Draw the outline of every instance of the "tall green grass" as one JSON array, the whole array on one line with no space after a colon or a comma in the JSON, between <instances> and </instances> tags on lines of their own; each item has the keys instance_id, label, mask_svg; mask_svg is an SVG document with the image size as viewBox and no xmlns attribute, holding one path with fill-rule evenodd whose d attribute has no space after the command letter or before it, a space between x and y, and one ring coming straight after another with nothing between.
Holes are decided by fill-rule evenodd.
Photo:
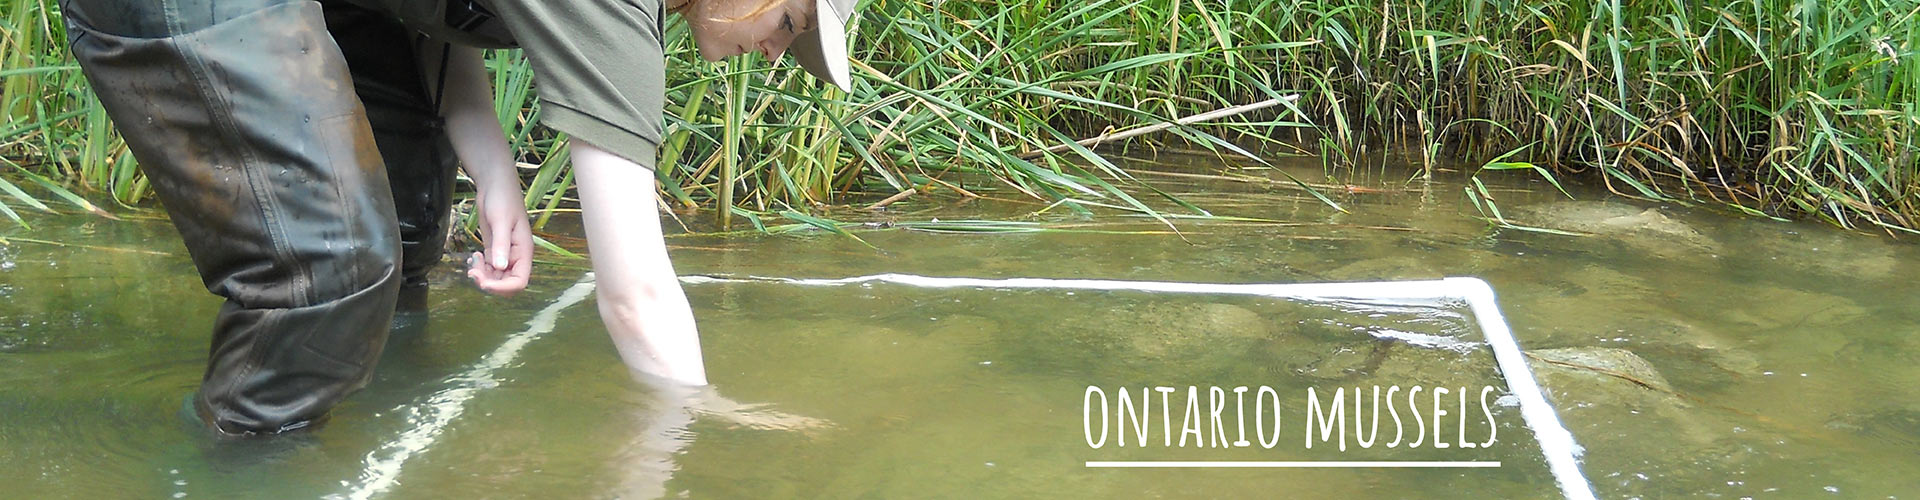
<instances>
[{"instance_id":1,"label":"tall green grass","mask_svg":"<svg viewBox=\"0 0 1920 500\"><path fill-rule=\"evenodd\" d=\"M1317 41L1283 57L1280 87L1305 89L1317 121L1339 151L1360 147L1362 138L1384 136L1430 157L1485 158L1519 150L1514 159L1548 166L1562 174L1584 174L1617 193L1644 198L1707 202L1744 209L1812 215L1846 226L1864 223L1895 229L1915 228L1920 119L1915 88L1920 77L1920 2L1871 0L1843 1L1476 1L1432 3L1398 1L1370 4L1336 1L1285 3L1271 18L1284 39Z\"/></svg>"},{"instance_id":2,"label":"tall green grass","mask_svg":"<svg viewBox=\"0 0 1920 500\"><path fill-rule=\"evenodd\" d=\"M1378 148L1416 152L1427 171L1460 161L1543 166L1562 178L1589 179L1621 194L1823 218L1841 225L1919 228L1920 118L1920 0L1600 1L1221 0L1091 1L866 0L856 26L854 90L849 94L823 86L800 72L749 58L709 64L695 58L683 24L669 23L668 128L659 171L667 200L730 217L804 212L855 193L880 197L908 191L966 196L984 187L1010 190L1073 208L1112 206L1152 213L1134 194L1155 192L1091 150L1070 147L1062 154L1029 154L1080 138L1296 93L1304 97L1280 108L1148 137L1227 150L1276 140L1302 145L1325 156L1334 178ZM138 206L148 193L60 44L60 27L46 0L8 0L4 57L6 129L0 143L12 171L1 176L44 191L27 173L91 198ZM527 169L528 206L546 217L571 204L564 138L538 126L530 72L514 52L492 53L499 113ZM37 209L23 190L0 183L0 199Z\"/></svg>"}]
</instances>

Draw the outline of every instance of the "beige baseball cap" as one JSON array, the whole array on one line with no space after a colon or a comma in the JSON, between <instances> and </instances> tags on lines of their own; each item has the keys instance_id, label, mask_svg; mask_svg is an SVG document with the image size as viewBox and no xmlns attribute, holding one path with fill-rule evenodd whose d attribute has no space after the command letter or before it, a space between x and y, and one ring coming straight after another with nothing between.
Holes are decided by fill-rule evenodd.
<instances>
[{"instance_id":1,"label":"beige baseball cap","mask_svg":"<svg viewBox=\"0 0 1920 500\"><path fill-rule=\"evenodd\" d=\"M847 50L847 25L853 17L856 0L816 0L814 29L798 35L787 50L804 69L814 76L850 92L851 88L849 57Z\"/></svg>"}]
</instances>

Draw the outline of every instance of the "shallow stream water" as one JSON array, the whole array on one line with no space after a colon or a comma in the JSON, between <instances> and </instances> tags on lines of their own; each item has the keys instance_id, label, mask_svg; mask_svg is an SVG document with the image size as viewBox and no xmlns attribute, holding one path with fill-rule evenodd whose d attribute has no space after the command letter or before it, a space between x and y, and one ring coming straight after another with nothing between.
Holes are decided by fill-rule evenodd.
<instances>
[{"instance_id":1,"label":"shallow stream water","mask_svg":"<svg viewBox=\"0 0 1920 500\"><path fill-rule=\"evenodd\" d=\"M1296 497L1553 498L1559 493L1473 322L1457 308L1305 303L1231 296L981 289L928 289L882 284L819 288L759 282L690 283L714 391L670 404L628 375L613 352L590 300L567 306L584 262L544 263L529 291L509 300L483 296L450 270L438 276L431 314L395 330L374 381L314 430L276 439L232 442L209 439L181 417L182 402L198 383L217 300L203 291L177 237L163 219L39 216L0 235L0 457L7 497L770 498ZM1455 173L1429 183L1392 170L1352 173L1354 187L1332 191L1343 213L1285 186L1189 177L1142 178L1215 214L1261 220L1174 220L1179 236L1160 222L1098 207L1090 217L1002 192L972 203L909 200L879 212L840 210L831 217L873 222L856 240L823 232L671 237L682 275L830 278L886 273L995 278L1036 277L1235 283L1362 281L1477 276L1489 281L1559 414L1585 450L1583 469L1602 497L1890 498L1920 496L1920 288L1915 245L1881 236L1609 197L1602 191L1575 189L1576 202L1535 181L1489 177L1499 206L1514 222L1591 236L1495 228L1475 217ZM1087 467L1087 461L1498 461L1479 468L1144 469ZM1355 408L1353 395L1418 385L1430 390L1399 410L1448 420L1398 426L1372 402ZM1236 420L1233 388L1272 388L1279 422L1267 447L1251 412ZM1324 405L1343 393L1347 444L1315 440L1308 389ZM1046 231L945 233L908 229L931 220L1024 220ZM1137 401L1146 387L1172 387L1165 409L1157 391L1146 403L1145 447L1117 409L1122 387ZM1228 165L1212 158L1165 156L1131 160L1165 170L1208 175ZM1211 418L1213 386L1230 401L1219 440ZM1188 386L1198 395L1196 431L1184 431ZM1307 180L1321 177L1315 161L1284 165ZM1100 387L1112 408L1103 413L1087 387ZM1358 431L1362 417L1380 413L1377 431ZM1279 179L1277 173L1240 164L1242 174ZM557 316L550 329L529 320L544 310ZM1398 428L1408 442L1386 447Z\"/></svg>"}]
</instances>

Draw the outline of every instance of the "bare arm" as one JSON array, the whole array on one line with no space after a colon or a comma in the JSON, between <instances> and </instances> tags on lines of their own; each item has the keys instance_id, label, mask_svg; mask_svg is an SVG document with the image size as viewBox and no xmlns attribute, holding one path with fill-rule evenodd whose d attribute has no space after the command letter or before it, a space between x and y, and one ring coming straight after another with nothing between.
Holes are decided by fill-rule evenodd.
<instances>
[{"instance_id":1,"label":"bare arm","mask_svg":"<svg viewBox=\"0 0 1920 500\"><path fill-rule=\"evenodd\" d=\"M576 139L571 150L598 287L598 303L603 321L622 359L634 371L685 385L707 385L692 312L668 260L660 224L652 171ZM530 273L532 242L521 189L502 131L493 113L491 90L478 49L454 46L449 50L442 110L450 136L468 174L476 184L486 254L477 256L469 274L483 290L507 296L524 288ZM429 48L426 67L438 69L439 49Z\"/></svg>"},{"instance_id":2,"label":"bare arm","mask_svg":"<svg viewBox=\"0 0 1920 500\"><path fill-rule=\"evenodd\" d=\"M466 173L476 185L476 200L485 252L476 254L468 273L480 288L495 295L509 296L524 289L530 276L533 244L521 186L504 134L494 113L492 89L482 61L482 50L475 48L429 43L422 50L422 67L429 68L428 87L442 90L440 114L445 118L449 137ZM442 53L446 55L444 85L436 83Z\"/></svg>"},{"instance_id":3,"label":"bare arm","mask_svg":"<svg viewBox=\"0 0 1920 500\"><path fill-rule=\"evenodd\" d=\"M634 371L684 385L707 385L707 381L694 318L668 257L660 224L654 172L575 138L572 144L572 158L598 290L598 304L604 324L624 361Z\"/></svg>"}]
</instances>

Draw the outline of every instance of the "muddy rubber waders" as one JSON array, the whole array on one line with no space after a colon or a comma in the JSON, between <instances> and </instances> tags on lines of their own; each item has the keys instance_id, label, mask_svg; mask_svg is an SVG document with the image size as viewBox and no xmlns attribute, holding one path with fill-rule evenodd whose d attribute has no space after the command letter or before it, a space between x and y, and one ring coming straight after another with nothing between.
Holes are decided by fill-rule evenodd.
<instances>
[{"instance_id":1,"label":"muddy rubber waders","mask_svg":"<svg viewBox=\"0 0 1920 500\"><path fill-rule=\"evenodd\" d=\"M270 433L302 427L367 382L384 343L402 279L400 241L387 173L343 54L329 35L321 4L308 0L65 0L72 51L176 225L208 290L227 299L215 323L209 363L194 406L213 427L227 434ZM423 124L395 134L434 133Z\"/></svg>"}]
</instances>

